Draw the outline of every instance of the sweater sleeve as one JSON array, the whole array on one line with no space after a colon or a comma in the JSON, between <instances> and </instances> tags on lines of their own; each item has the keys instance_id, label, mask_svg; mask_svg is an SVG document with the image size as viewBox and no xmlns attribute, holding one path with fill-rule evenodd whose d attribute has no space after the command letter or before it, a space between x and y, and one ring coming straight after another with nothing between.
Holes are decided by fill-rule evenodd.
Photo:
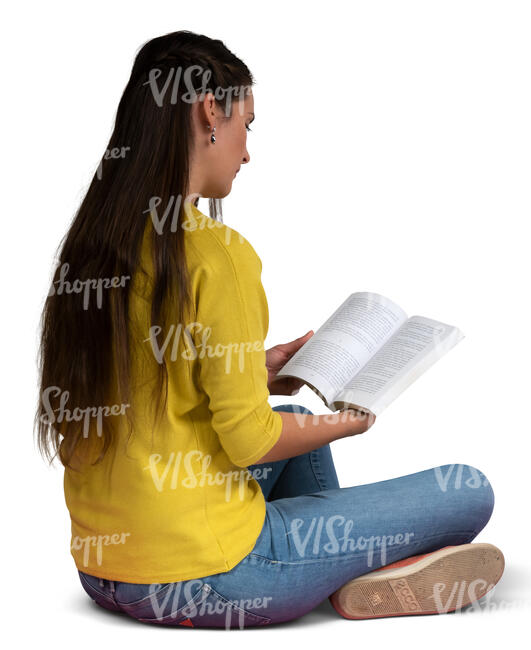
<instances>
[{"instance_id":1,"label":"sweater sleeve","mask_svg":"<svg viewBox=\"0 0 531 650\"><path fill-rule=\"evenodd\" d=\"M269 316L266 296L261 280L262 262L249 242L242 236L234 238L227 244L214 236L210 257L202 267L198 282L197 317L193 337L199 361L199 382L208 397L213 426L230 461L241 468L255 463L274 446L281 434L282 418L269 404L268 376L264 343L268 330Z\"/></svg>"}]
</instances>

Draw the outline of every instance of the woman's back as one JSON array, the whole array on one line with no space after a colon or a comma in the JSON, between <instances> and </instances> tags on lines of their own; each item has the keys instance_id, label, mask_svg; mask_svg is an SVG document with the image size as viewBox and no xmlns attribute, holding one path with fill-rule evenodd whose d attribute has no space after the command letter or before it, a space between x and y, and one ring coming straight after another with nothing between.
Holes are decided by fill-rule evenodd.
<instances>
[{"instance_id":1,"label":"woman's back","mask_svg":"<svg viewBox=\"0 0 531 650\"><path fill-rule=\"evenodd\" d=\"M264 344L268 326L268 303L260 280L261 261L248 241L233 229L203 214L190 202L189 220L184 223L187 265L190 273L192 302L196 311L195 318L187 323L170 322L150 332L150 292L152 272L149 235L159 236L148 218L142 248L141 267L132 280L129 315L131 355L132 405L135 415L135 429L130 437L123 412L130 406L108 401L116 436L101 462L92 465L86 462L65 470L65 495L72 521L72 554L79 570L99 577L137 583L175 582L232 569L253 547L265 521L265 501L259 485L244 468L260 459L278 440L282 426L282 417L269 406ZM163 353L168 363L168 415L153 430L152 389ZM98 450L97 427L94 423L76 458Z\"/></svg>"}]
</instances>

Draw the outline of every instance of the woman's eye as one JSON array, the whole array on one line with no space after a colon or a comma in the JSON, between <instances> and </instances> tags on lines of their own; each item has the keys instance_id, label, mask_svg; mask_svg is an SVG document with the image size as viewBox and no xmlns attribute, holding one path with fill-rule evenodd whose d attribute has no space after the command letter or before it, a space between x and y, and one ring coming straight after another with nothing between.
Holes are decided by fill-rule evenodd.
<instances>
[{"instance_id":1,"label":"woman's eye","mask_svg":"<svg viewBox=\"0 0 531 650\"><path fill-rule=\"evenodd\" d=\"M247 125L246 124L246 129L247 131L251 131L252 129Z\"/></svg>"}]
</instances>

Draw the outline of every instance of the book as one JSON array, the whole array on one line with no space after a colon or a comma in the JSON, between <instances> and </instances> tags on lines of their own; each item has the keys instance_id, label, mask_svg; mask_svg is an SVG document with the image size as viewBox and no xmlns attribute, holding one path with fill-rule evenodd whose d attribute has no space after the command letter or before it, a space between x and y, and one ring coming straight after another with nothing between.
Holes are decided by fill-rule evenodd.
<instances>
[{"instance_id":1,"label":"book","mask_svg":"<svg viewBox=\"0 0 531 650\"><path fill-rule=\"evenodd\" d=\"M351 409L378 416L411 384L464 337L463 332L457 327L418 315L408 316L400 306L385 296L370 292L353 292L280 370L275 377L295 377L311 388L331 411Z\"/></svg>"}]
</instances>

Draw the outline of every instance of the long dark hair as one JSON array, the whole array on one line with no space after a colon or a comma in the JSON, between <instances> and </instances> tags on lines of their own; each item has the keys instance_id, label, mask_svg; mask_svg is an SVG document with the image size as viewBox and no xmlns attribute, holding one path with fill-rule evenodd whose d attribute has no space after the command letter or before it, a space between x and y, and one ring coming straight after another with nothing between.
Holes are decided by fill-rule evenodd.
<instances>
[{"instance_id":1,"label":"long dark hair","mask_svg":"<svg viewBox=\"0 0 531 650\"><path fill-rule=\"evenodd\" d=\"M177 226L151 239L153 275L151 297L151 324L166 323L168 297L177 298L177 315L181 323L190 312L191 302L184 246L184 201L189 184L190 149L192 144L191 101L155 101L151 82L155 78L165 81L178 69L191 71L188 83L199 93L205 89L205 70L209 70L208 89L239 89L252 86L254 80L247 66L219 40L185 30L157 37L145 43L137 53L129 80L118 105L114 129L104 155L69 229L59 246L58 262L41 317L38 359L39 369L39 400L35 420L39 450L51 462L57 455L64 466L69 466L83 436L83 420L64 419L58 424L50 415L60 407L61 395L68 394L68 409L87 409L94 405L105 405L108 394L118 395L122 404L130 402L130 345L128 321L130 281L104 292L84 305L82 292L60 292L57 287L65 278L71 282L116 278L132 278L139 267L142 240L153 199L157 196L160 206L174 205L178 211ZM160 416L167 406L167 366L163 358L154 392L157 412ZM101 451L96 461L100 461L112 442L113 433L112 418L104 417L101 423ZM221 199L209 198L209 214L214 219L222 222ZM133 414L130 408L126 410L129 427L133 431ZM227 97L214 96L218 105L226 105Z\"/></svg>"}]
</instances>

